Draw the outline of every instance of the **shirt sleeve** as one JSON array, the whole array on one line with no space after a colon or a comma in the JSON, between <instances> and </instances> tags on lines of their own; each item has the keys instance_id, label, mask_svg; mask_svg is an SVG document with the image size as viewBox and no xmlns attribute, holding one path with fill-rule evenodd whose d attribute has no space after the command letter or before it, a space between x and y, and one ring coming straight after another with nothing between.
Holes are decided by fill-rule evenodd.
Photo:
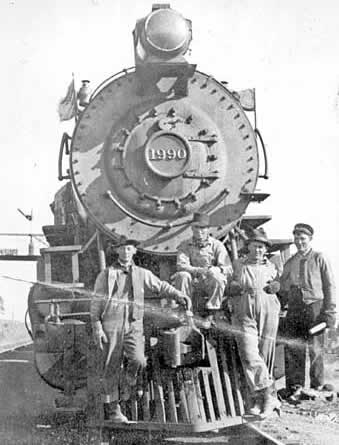
<instances>
[{"instance_id":1,"label":"shirt sleeve","mask_svg":"<svg viewBox=\"0 0 339 445\"><path fill-rule=\"evenodd\" d=\"M336 309L336 288L333 275L329 261L322 255L321 255L319 259L320 266L320 270L322 282L322 286L324 297L324 313L334 313Z\"/></svg>"},{"instance_id":2,"label":"shirt sleeve","mask_svg":"<svg viewBox=\"0 0 339 445\"><path fill-rule=\"evenodd\" d=\"M99 273L96 280L94 288L94 296L91 302L90 307L90 315L92 326L95 328L101 328L101 317L105 301L107 297L107 270L106 270Z\"/></svg>"},{"instance_id":3,"label":"shirt sleeve","mask_svg":"<svg viewBox=\"0 0 339 445\"><path fill-rule=\"evenodd\" d=\"M183 246L179 246L179 249L177 255L176 262L177 270L180 271L191 271L192 266L191 264L189 255L186 248Z\"/></svg>"},{"instance_id":4,"label":"shirt sleeve","mask_svg":"<svg viewBox=\"0 0 339 445\"><path fill-rule=\"evenodd\" d=\"M280 282L280 293L286 293L289 291L290 285L290 261L292 260L290 260L286 262L283 268L283 270L279 280Z\"/></svg>"},{"instance_id":5,"label":"shirt sleeve","mask_svg":"<svg viewBox=\"0 0 339 445\"><path fill-rule=\"evenodd\" d=\"M147 289L153 293L175 299L179 298L183 296L182 292L179 291L174 287L167 282L161 280L155 275L149 271L145 271L145 285Z\"/></svg>"},{"instance_id":6,"label":"shirt sleeve","mask_svg":"<svg viewBox=\"0 0 339 445\"><path fill-rule=\"evenodd\" d=\"M227 251L224 245L219 241L218 240L215 244L215 265L220 268L221 272L225 275L226 275L228 279L230 278L233 272L233 270L231 262Z\"/></svg>"}]
</instances>

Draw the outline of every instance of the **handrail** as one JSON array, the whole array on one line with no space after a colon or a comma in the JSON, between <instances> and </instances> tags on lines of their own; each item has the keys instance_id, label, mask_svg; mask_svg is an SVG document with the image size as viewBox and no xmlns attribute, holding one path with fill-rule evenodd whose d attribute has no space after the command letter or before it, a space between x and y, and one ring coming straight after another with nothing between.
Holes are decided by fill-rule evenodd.
<instances>
[{"instance_id":1,"label":"handrail","mask_svg":"<svg viewBox=\"0 0 339 445\"><path fill-rule=\"evenodd\" d=\"M264 165L265 163L264 169L264 173L263 175L259 175L259 178L267 179L269 178L268 173L268 164L266 148L262 137L260 131L256 128L254 129L255 133L258 137L259 138L263 153L264 159Z\"/></svg>"},{"instance_id":2,"label":"handrail","mask_svg":"<svg viewBox=\"0 0 339 445\"><path fill-rule=\"evenodd\" d=\"M113 203L124 213L129 217L143 224L148 226L161 228L166 229L170 229L174 227L177 227L185 225L189 223L189 221L185 221L180 223L174 223L176 224L168 223L164 224L158 223L153 223L139 217L128 210L121 204L117 201L110 190L107 190L106 194Z\"/></svg>"},{"instance_id":3,"label":"handrail","mask_svg":"<svg viewBox=\"0 0 339 445\"><path fill-rule=\"evenodd\" d=\"M61 139L59 151L58 166L58 180L61 181L64 179L70 179L69 171L67 171L67 175L63 175L62 168L62 163L63 159L64 149L65 147L65 154L68 155L70 154L69 140L71 140L71 137L65 132L64 132Z\"/></svg>"},{"instance_id":4,"label":"handrail","mask_svg":"<svg viewBox=\"0 0 339 445\"><path fill-rule=\"evenodd\" d=\"M135 67L131 67L129 68L123 69L123 70L119 72L114 74L106 79L98 85L92 93L90 97L89 102L91 102L94 98L104 87L106 85L110 82L115 78L120 77L129 73L129 72L133 72L134 69L135 71Z\"/></svg>"}]
</instances>

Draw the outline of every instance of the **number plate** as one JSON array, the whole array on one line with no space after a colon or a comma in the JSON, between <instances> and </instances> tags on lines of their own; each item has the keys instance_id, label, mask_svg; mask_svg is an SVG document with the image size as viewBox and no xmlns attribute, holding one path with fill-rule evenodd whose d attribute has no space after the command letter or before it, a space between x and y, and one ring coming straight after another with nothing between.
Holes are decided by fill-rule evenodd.
<instances>
[{"instance_id":1,"label":"number plate","mask_svg":"<svg viewBox=\"0 0 339 445\"><path fill-rule=\"evenodd\" d=\"M173 178L182 175L188 167L191 154L191 149L186 139L174 132L161 131L152 135L146 145L145 152L145 159L148 166L152 171L158 175L169 178Z\"/></svg>"}]
</instances>

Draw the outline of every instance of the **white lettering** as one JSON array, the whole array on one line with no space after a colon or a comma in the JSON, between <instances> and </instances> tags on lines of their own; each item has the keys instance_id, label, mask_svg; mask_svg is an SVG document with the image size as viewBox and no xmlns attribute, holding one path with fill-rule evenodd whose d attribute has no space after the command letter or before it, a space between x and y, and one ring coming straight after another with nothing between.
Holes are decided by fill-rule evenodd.
<instances>
[{"instance_id":1,"label":"white lettering","mask_svg":"<svg viewBox=\"0 0 339 445\"><path fill-rule=\"evenodd\" d=\"M177 149L173 148L169 148L165 149L149 149L148 155L149 155L149 161L170 160L182 160L187 158L187 152L185 148L181 148Z\"/></svg>"}]
</instances>

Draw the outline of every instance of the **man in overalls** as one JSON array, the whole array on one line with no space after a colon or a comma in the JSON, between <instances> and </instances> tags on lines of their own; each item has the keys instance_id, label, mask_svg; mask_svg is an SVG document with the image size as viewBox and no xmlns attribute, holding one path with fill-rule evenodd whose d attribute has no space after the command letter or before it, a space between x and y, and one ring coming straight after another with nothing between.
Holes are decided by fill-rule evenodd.
<instances>
[{"instance_id":1,"label":"man in overalls","mask_svg":"<svg viewBox=\"0 0 339 445\"><path fill-rule=\"evenodd\" d=\"M208 314L208 311L219 310L224 299L224 294L226 283L232 272L231 262L225 247L222 242L209 235L210 225L210 219L208 214L204 213L194 213L191 225L193 237L179 245L177 256L177 273L172 277L175 287L183 292L191 298L195 312ZM201 302L201 293L206 298Z\"/></svg>"},{"instance_id":2,"label":"man in overalls","mask_svg":"<svg viewBox=\"0 0 339 445\"><path fill-rule=\"evenodd\" d=\"M186 296L165 281L161 280L151 272L134 264L133 258L137 250L137 241L130 239L122 239L116 247L118 258L114 264L100 273L96 279L95 288L95 296L91 305L91 318L94 340L97 345L105 353L104 374L103 382L105 387L104 402L105 418L118 423L125 423L129 421L121 412L119 402L119 381L122 362L124 355L127 359L127 368L125 372L125 383L132 387L136 385L136 379L139 369L146 366L146 360L144 354L143 319L144 311L144 294L157 294L161 297L165 296L175 300L180 304L187 306L189 301Z\"/></svg>"}]
</instances>

